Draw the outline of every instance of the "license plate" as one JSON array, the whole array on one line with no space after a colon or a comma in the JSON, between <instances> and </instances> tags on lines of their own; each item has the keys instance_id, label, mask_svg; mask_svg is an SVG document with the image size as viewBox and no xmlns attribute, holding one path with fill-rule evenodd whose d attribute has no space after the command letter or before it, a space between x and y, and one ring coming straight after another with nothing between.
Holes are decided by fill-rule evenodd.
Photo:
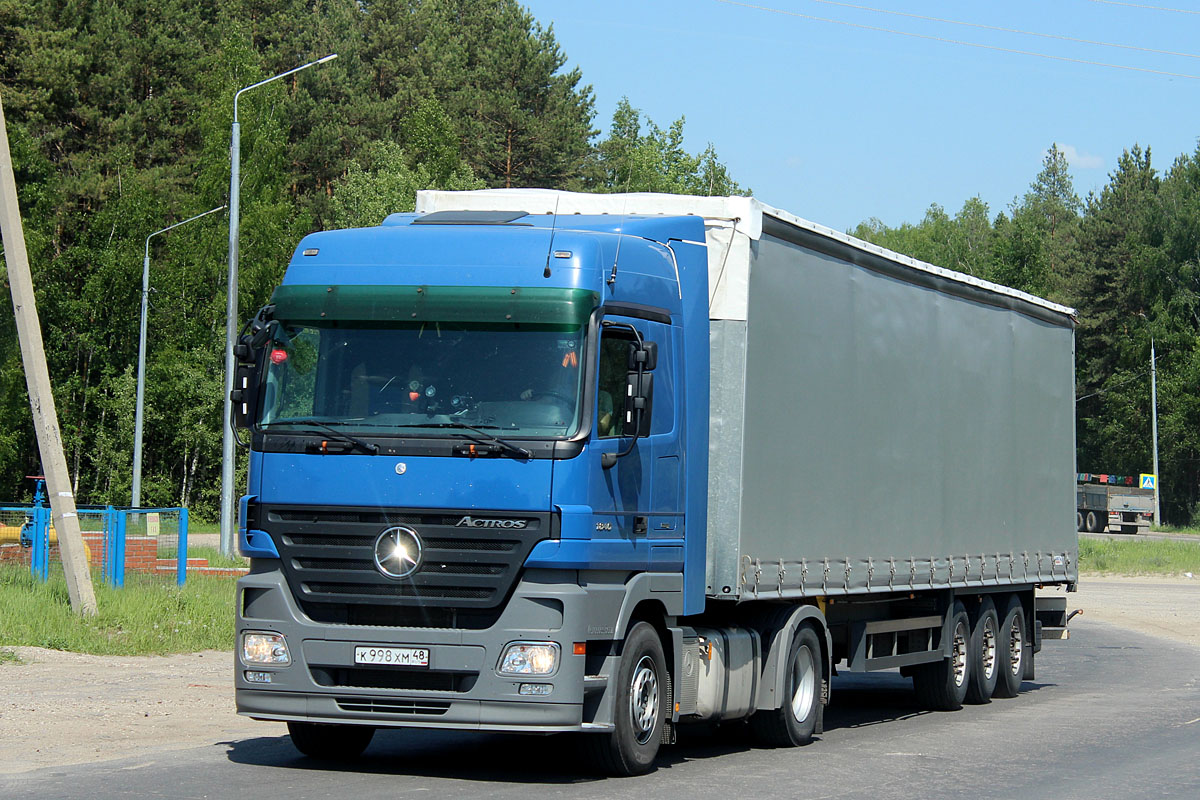
<instances>
[{"instance_id":1,"label":"license plate","mask_svg":"<svg viewBox=\"0 0 1200 800\"><path fill-rule=\"evenodd\" d=\"M354 660L356 664L386 665L427 667L429 663L429 650L425 648L379 647L355 646Z\"/></svg>"}]
</instances>

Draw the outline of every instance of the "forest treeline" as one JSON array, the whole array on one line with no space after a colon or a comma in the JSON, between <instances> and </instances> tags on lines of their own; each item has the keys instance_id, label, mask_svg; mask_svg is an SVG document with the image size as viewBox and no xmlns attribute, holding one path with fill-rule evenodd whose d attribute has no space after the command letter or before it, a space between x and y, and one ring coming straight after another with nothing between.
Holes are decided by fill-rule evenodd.
<instances>
[{"instance_id":1,"label":"forest treeline","mask_svg":"<svg viewBox=\"0 0 1200 800\"><path fill-rule=\"evenodd\" d=\"M626 101L619 103L607 137L597 137L593 91L567 63L554 35L513 0L135 0L0 0L0 84L45 341L69 464L80 503L130 503L142 260L146 237L156 230L227 202L233 98L237 90L332 52L339 58L246 93L239 102L241 133L240 313L243 319L265 302L302 235L321 228L379 223L387 213L413 209L415 190L426 188L537 187L723 194L741 192L711 146L693 155L683 147L683 119L661 128ZM142 503L190 506L200 518L213 518L219 498L228 217L218 213L152 240ZM23 476L41 472L10 303L0 309L0 499L29 498L33 487Z\"/></svg>"},{"instance_id":2,"label":"forest treeline","mask_svg":"<svg viewBox=\"0 0 1200 800\"><path fill-rule=\"evenodd\" d=\"M321 228L378 223L388 213L412 209L418 188L537 187L590 191L654 191L719 195L743 192L711 145L697 154L684 148L682 118L662 128L623 99L602 138L597 131L594 94L557 42L516 0L42 0L0 0L0 83L47 351L69 461L80 503L129 503L142 257L147 234L227 201L233 94L239 89L331 52L338 59L246 93L239 102L242 160L239 312L243 319L264 303L301 236ZM1157 342L1163 512L1175 523L1191 520L1200 496L1200 357L1200 153L1180 157L1161 174L1137 146L1125 153L1101 193L1081 200L1074 191L1063 154L1052 146L1028 193L997 214L974 198L953 216L933 205L919 224L890 228L872 219L851 233L918 258L1047 297L1077 308L1078 463L1081 471L1133 474L1150 471L1149 341ZM143 503L190 506L200 518L213 518L219 496L227 218L216 214L152 240ZM0 499L28 498L33 487L23 476L40 472L11 305L0 310Z\"/></svg>"}]
</instances>

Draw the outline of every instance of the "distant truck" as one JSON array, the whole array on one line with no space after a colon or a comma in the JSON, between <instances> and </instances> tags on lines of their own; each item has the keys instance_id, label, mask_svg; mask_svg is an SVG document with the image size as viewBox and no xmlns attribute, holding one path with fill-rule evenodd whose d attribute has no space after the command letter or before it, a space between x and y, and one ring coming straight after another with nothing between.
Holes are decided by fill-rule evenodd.
<instances>
[{"instance_id":1,"label":"distant truck","mask_svg":"<svg viewBox=\"0 0 1200 800\"><path fill-rule=\"evenodd\" d=\"M1077 499L1076 525L1078 532L1104 532L1130 534L1146 533L1153 520L1154 502L1154 490L1127 486L1089 483L1077 483L1076 494Z\"/></svg>"},{"instance_id":2,"label":"distant truck","mask_svg":"<svg viewBox=\"0 0 1200 800\"><path fill-rule=\"evenodd\" d=\"M236 700L239 714L287 723L296 748L315 757L351 757L366 748L376 728L405 727L538 733L579 732L604 770L625 775L648 771L680 725L743 721L768 745L803 745L821 731L835 673L900 669L925 708L947 710L1017 694L1044 636L1065 634L1065 598L1035 598L1037 588L1077 584L1077 544L1069 502L1074 465L1074 318L1071 308L899 255L744 197L716 198L499 190L419 194L417 212L390 216L378 227L315 233L302 239L270 304L257 314L237 349L235 423L249 431L249 491L240 504L240 547L252 563L237 592Z\"/></svg>"}]
</instances>

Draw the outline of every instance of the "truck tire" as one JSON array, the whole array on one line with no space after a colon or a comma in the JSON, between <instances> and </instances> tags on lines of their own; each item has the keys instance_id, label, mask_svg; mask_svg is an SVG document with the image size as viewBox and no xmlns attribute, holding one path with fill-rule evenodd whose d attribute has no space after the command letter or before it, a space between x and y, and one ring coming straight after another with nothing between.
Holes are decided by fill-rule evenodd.
<instances>
[{"instance_id":1,"label":"truck tire","mask_svg":"<svg viewBox=\"0 0 1200 800\"><path fill-rule=\"evenodd\" d=\"M994 603L990 597L984 597L977 608L973 622L971 644L974 656L966 698L966 702L973 704L984 704L990 702L997 683L1000 662L999 655L999 623Z\"/></svg>"},{"instance_id":2,"label":"truck tire","mask_svg":"<svg viewBox=\"0 0 1200 800\"><path fill-rule=\"evenodd\" d=\"M951 614L950 630L952 639L950 656L933 663L924 664L914 668L912 677L918 701L925 708L938 711L955 711L961 708L967 694L973 659L969 618L961 601L955 601Z\"/></svg>"},{"instance_id":3,"label":"truck tire","mask_svg":"<svg viewBox=\"0 0 1200 800\"><path fill-rule=\"evenodd\" d=\"M287 726L293 745L303 754L310 757L334 760L346 760L355 758L363 752L372 740L375 729L369 726L300 722L288 722Z\"/></svg>"},{"instance_id":4,"label":"truck tire","mask_svg":"<svg viewBox=\"0 0 1200 800\"><path fill-rule=\"evenodd\" d=\"M660 639L653 626L645 622L637 622L625 638L618 670L614 708L614 729L611 733L588 736L594 762L607 773L619 776L641 775L652 770L659 748L665 716L670 700L666 695L667 688L665 657Z\"/></svg>"},{"instance_id":5,"label":"truck tire","mask_svg":"<svg viewBox=\"0 0 1200 800\"><path fill-rule=\"evenodd\" d=\"M803 625L796 630L787 664L781 708L758 711L750 719L751 728L756 738L764 745L775 747L803 746L812 741L821 713L822 654L818 635L811 625Z\"/></svg>"},{"instance_id":6,"label":"truck tire","mask_svg":"<svg viewBox=\"0 0 1200 800\"><path fill-rule=\"evenodd\" d=\"M1094 533L1102 531L1107 521L1102 522L1098 513L1093 510L1089 510L1086 514L1085 522L1087 531Z\"/></svg>"},{"instance_id":7,"label":"truck tire","mask_svg":"<svg viewBox=\"0 0 1200 800\"><path fill-rule=\"evenodd\" d=\"M998 674L994 697L1011 698L1017 696L1026 671L1030 644L1026 630L1026 620L1023 606L1018 595L1012 595L1007 602L999 628Z\"/></svg>"},{"instance_id":8,"label":"truck tire","mask_svg":"<svg viewBox=\"0 0 1200 800\"><path fill-rule=\"evenodd\" d=\"M1081 510L1077 510L1077 532L1085 532L1085 522L1083 513Z\"/></svg>"}]
</instances>

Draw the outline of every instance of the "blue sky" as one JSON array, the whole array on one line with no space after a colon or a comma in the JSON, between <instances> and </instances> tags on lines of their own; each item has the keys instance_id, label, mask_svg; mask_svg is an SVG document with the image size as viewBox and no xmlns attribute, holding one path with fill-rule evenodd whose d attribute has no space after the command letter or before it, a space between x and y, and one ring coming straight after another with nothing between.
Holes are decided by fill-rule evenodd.
<instances>
[{"instance_id":1,"label":"blue sky","mask_svg":"<svg viewBox=\"0 0 1200 800\"><path fill-rule=\"evenodd\" d=\"M622 95L662 127L685 115L687 148L695 153L711 141L735 178L763 201L843 231L872 216L889 225L920 221L931 202L954 214L968 198L978 194L996 215L1026 192L1052 142L1068 153L1078 194L1101 190L1122 151L1136 144L1151 148L1155 167L1164 172L1178 155L1194 153L1200 133L1200 3L1195 0L1007 0L1003 3L903 0L861 0L853 5L805 0L767 0L741 5L713 0L520 0L543 26L551 24L564 51L596 93L597 126L605 130ZM993 46L1196 77L1174 77L995 51L806 19L798 14ZM1173 55L1051 39L872 12L865 7L1184 54Z\"/></svg>"}]
</instances>

